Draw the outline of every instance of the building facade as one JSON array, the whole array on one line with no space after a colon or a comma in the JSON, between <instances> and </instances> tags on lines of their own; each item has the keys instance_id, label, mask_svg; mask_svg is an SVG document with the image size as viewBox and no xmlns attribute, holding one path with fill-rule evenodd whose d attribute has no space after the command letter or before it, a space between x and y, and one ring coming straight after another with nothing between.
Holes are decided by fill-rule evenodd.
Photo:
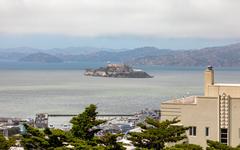
<instances>
[{"instance_id":1,"label":"building facade","mask_svg":"<svg viewBox=\"0 0 240 150\"><path fill-rule=\"evenodd\" d=\"M192 144L198 144L204 147L208 146L206 144L207 139L217 141L232 146L236 146L240 144L240 84L218 84L214 82L214 71L211 66L206 69L204 73L205 82L204 80L204 96L192 96L184 98L179 99L175 99L162 102L160 107L161 111L161 120L172 119L176 117L181 120L180 124L186 126L190 127L187 134L188 138L188 142Z\"/></svg>"},{"instance_id":2,"label":"building facade","mask_svg":"<svg viewBox=\"0 0 240 150\"><path fill-rule=\"evenodd\" d=\"M38 128L48 128L48 114L46 113L40 113L36 114L35 122L33 123L35 123L34 126Z\"/></svg>"}]
</instances>

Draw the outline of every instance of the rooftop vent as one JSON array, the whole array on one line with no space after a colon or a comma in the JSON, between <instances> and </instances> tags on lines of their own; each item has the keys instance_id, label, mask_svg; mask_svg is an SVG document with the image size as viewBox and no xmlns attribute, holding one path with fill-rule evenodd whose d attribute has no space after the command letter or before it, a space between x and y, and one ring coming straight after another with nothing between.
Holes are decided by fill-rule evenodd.
<instances>
[{"instance_id":1,"label":"rooftop vent","mask_svg":"<svg viewBox=\"0 0 240 150\"><path fill-rule=\"evenodd\" d=\"M213 68L210 64L207 68L209 69L207 70L213 70Z\"/></svg>"}]
</instances>

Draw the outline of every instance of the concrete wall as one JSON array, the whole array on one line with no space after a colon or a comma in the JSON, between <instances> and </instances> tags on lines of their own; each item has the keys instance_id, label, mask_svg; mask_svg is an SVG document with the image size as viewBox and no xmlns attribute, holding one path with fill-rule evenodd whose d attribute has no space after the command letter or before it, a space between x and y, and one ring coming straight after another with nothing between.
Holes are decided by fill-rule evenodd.
<instances>
[{"instance_id":1,"label":"concrete wall","mask_svg":"<svg viewBox=\"0 0 240 150\"><path fill-rule=\"evenodd\" d=\"M218 97L208 97L202 96L204 97L197 97L197 104L182 104L166 103L166 102L161 104L161 120L172 119L176 117L181 120L181 124L185 126L197 126L197 136L190 136L187 131L188 139L189 143L196 144L206 147L206 140L208 139L216 141L219 141L219 102ZM234 147L240 144L240 98L230 98L230 120L229 125L230 123L229 132L229 144ZM209 136L205 137L205 128L209 126ZM226 91L221 91L227 94Z\"/></svg>"},{"instance_id":2,"label":"concrete wall","mask_svg":"<svg viewBox=\"0 0 240 150\"><path fill-rule=\"evenodd\" d=\"M177 118L181 120L181 109L182 105L176 104L174 104L162 103L160 108L161 112L161 120L172 120L172 119L177 117Z\"/></svg>"},{"instance_id":3,"label":"concrete wall","mask_svg":"<svg viewBox=\"0 0 240 150\"><path fill-rule=\"evenodd\" d=\"M213 98L202 97L198 97L197 100L197 105L193 106L185 105L187 106L182 107L182 117L182 123L186 126L196 126L197 128L197 132L196 136L188 136L189 143L198 144L204 147L206 147L207 146L206 141L207 139L214 140L218 140L219 138L218 123L219 125L218 112L218 99L217 97ZM209 136L205 136L205 128L209 126Z\"/></svg>"},{"instance_id":4,"label":"concrete wall","mask_svg":"<svg viewBox=\"0 0 240 150\"><path fill-rule=\"evenodd\" d=\"M239 132L240 128L240 98L233 98L231 99L230 108L230 117L231 115L230 120L230 145L232 146L236 146L240 144L240 130Z\"/></svg>"},{"instance_id":5,"label":"concrete wall","mask_svg":"<svg viewBox=\"0 0 240 150\"><path fill-rule=\"evenodd\" d=\"M204 147L206 147L207 146L206 141L208 139L215 140L219 140L219 135L218 126L219 122L218 115L218 98L216 97L197 97L197 104L174 104L162 103L161 106L162 113L161 114L161 120L172 119L177 116L179 116L179 118L184 126L195 126L197 127L196 136L190 136L188 130L187 133L189 143L196 144L198 144ZM209 127L209 136L205 137L205 127Z\"/></svg>"},{"instance_id":6,"label":"concrete wall","mask_svg":"<svg viewBox=\"0 0 240 150\"><path fill-rule=\"evenodd\" d=\"M188 139L189 143L194 144L198 144L206 148L206 140L208 139L216 141L219 141L220 134L219 128L220 130L219 121L219 116L224 116L222 110L229 110L228 114L229 118L227 116L229 127L229 136L228 140L230 145L235 147L240 144L240 84L214 84L214 70L208 68L204 74L205 78L204 87L204 96L200 97L200 96L196 98L196 104L182 103L174 103L173 101L169 101L161 103L161 120L172 119L177 116L181 121L181 124L185 126L196 126L197 128L196 136L190 136L188 133ZM225 95L229 98L229 108L223 108L222 104L223 106L222 99L218 98ZM205 128L209 126L209 136L205 136ZM219 106L219 100L222 102ZM220 109L222 113L220 115Z\"/></svg>"},{"instance_id":7,"label":"concrete wall","mask_svg":"<svg viewBox=\"0 0 240 150\"><path fill-rule=\"evenodd\" d=\"M235 85L237 86L218 85L209 85L208 90L208 95L206 95L210 97L214 97L224 94L222 93L226 93L226 94L231 96L232 97L240 97L240 86Z\"/></svg>"},{"instance_id":8,"label":"concrete wall","mask_svg":"<svg viewBox=\"0 0 240 150\"><path fill-rule=\"evenodd\" d=\"M204 73L204 96L211 97L216 97L223 94L224 93L226 93L232 97L240 97L240 84L231 84L233 85L227 84L218 84L214 83L214 70L212 70L206 69Z\"/></svg>"},{"instance_id":9,"label":"concrete wall","mask_svg":"<svg viewBox=\"0 0 240 150\"><path fill-rule=\"evenodd\" d=\"M212 85L214 85L214 70L210 69L212 70L206 69L204 73L204 94L205 96L209 96L209 92L208 94L209 90L209 88L208 87Z\"/></svg>"}]
</instances>

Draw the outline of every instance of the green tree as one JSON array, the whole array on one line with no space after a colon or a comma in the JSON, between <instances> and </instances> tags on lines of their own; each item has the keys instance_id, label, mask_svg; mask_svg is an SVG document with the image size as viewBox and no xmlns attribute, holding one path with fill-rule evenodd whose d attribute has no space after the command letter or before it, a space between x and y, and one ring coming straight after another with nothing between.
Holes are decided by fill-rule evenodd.
<instances>
[{"instance_id":1,"label":"green tree","mask_svg":"<svg viewBox=\"0 0 240 150\"><path fill-rule=\"evenodd\" d=\"M225 144L220 143L220 142L209 140L207 140L207 145L208 145L206 149L209 150L240 150L240 148L238 147L234 148Z\"/></svg>"},{"instance_id":2,"label":"green tree","mask_svg":"<svg viewBox=\"0 0 240 150\"><path fill-rule=\"evenodd\" d=\"M97 115L96 109L97 107L92 104L90 106L86 107L85 111L77 116L72 118L71 122L73 126L69 132L63 131L59 129L51 129L47 128L43 130L34 128L25 124L26 132L27 133L22 136L22 144L26 149L51 150L65 150L66 148L63 143L66 142L69 144L74 146L74 149L79 150L120 150L124 149L121 143L117 143L117 139L118 135L107 134L101 137L96 137L95 134L100 130L96 127L106 121L96 119Z\"/></svg>"},{"instance_id":3,"label":"green tree","mask_svg":"<svg viewBox=\"0 0 240 150\"><path fill-rule=\"evenodd\" d=\"M51 150L57 148L64 148L63 142L69 141L71 140L68 135L68 133L59 129L51 129L47 128L44 130L37 129L27 125L25 125L26 131L26 135L25 133L22 137L22 145L27 149L36 149L43 150L47 149Z\"/></svg>"},{"instance_id":4,"label":"green tree","mask_svg":"<svg viewBox=\"0 0 240 150\"><path fill-rule=\"evenodd\" d=\"M102 120L97 120L96 118L97 114L96 109L98 108L94 105L92 104L86 108L85 107L85 111L77 116L72 118L70 122L71 122L73 126L72 127L71 131L74 136L79 138L85 140L91 141L94 137L95 133L99 132L101 130L95 127L101 124L107 122Z\"/></svg>"},{"instance_id":5,"label":"green tree","mask_svg":"<svg viewBox=\"0 0 240 150\"><path fill-rule=\"evenodd\" d=\"M193 144L177 144L171 147L164 148L164 150L203 150L203 148L201 146Z\"/></svg>"},{"instance_id":6,"label":"green tree","mask_svg":"<svg viewBox=\"0 0 240 150\"><path fill-rule=\"evenodd\" d=\"M103 145L104 145L106 150L125 150L125 149L122 144L122 143L117 142L117 137L120 137L124 135L120 134L116 134L106 133L106 134L101 137L100 137L98 142Z\"/></svg>"},{"instance_id":7,"label":"green tree","mask_svg":"<svg viewBox=\"0 0 240 150\"><path fill-rule=\"evenodd\" d=\"M51 129L47 128L44 131L46 137L47 135L48 144L49 142L50 147L54 148L58 147L62 147L63 146L63 142L65 142L69 140L67 136L66 132L65 132L62 130L58 129L54 129L50 130Z\"/></svg>"},{"instance_id":8,"label":"green tree","mask_svg":"<svg viewBox=\"0 0 240 150\"><path fill-rule=\"evenodd\" d=\"M164 148L165 144L165 143L172 142L177 142L182 140L186 138L185 131L189 128L183 126L175 125L177 123L181 121L176 119L176 118L170 121L168 120L160 122L161 121L157 120L151 118L147 118L145 122L145 123L137 125L140 126L142 128L142 132L133 132L129 133L130 135L129 140L131 140L135 147L144 148L160 150Z\"/></svg>"},{"instance_id":9,"label":"green tree","mask_svg":"<svg viewBox=\"0 0 240 150\"><path fill-rule=\"evenodd\" d=\"M0 150L7 150L11 147L9 146L12 146L15 142L16 141L8 140L1 134L0 135Z\"/></svg>"},{"instance_id":10,"label":"green tree","mask_svg":"<svg viewBox=\"0 0 240 150\"><path fill-rule=\"evenodd\" d=\"M122 144L117 142L117 137L122 136L119 134L114 135L109 133L108 133L101 137L96 137L95 134L100 131L100 129L96 127L98 126L106 122L107 121L96 119L98 113L96 112L97 106L92 104L87 107L86 107L84 112L83 112L77 116L72 118L71 122L73 126L72 127L71 132L73 136L74 142L71 144L73 145L78 149L95 149L99 150L100 149L108 150L121 150L126 149L121 145Z\"/></svg>"},{"instance_id":11,"label":"green tree","mask_svg":"<svg viewBox=\"0 0 240 150\"><path fill-rule=\"evenodd\" d=\"M45 135L44 132L25 124L24 127L25 125L26 130L26 134L24 134L22 139L21 142L23 146L27 149L35 149L44 150L50 146L50 145L46 138L45 139Z\"/></svg>"}]
</instances>

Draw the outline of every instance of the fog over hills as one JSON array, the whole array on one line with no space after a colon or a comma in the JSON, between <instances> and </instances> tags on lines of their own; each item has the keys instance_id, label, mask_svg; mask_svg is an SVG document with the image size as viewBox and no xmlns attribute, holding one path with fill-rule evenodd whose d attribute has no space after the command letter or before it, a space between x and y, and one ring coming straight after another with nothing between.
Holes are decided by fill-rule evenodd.
<instances>
[{"instance_id":1,"label":"fog over hills","mask_svg":"<svg viewBox=\"0 0 240 150\"><path fill-rule=\"evenodd\" d=\"M16 61L23 60L24 57L32 60L30 61L38 60L38 61L43 59L37 57L43 57L43 55L37 55L43 53L50 55L49 56L46 62L51 62L51 59L58 59L65 62L74 61L98 61L105 62L109 61L113 62L133 64L150 65L173 66L202 66L211 65L219 67L240 67L240 43L229 45L218 47L210 47L201 49L191 50L179 50L161 49L154 47L144 47L132 49L124 49L120 50L116 49L109 49L85 47L73 47L62 49L36 49L24 47L19 48L5 49L0 49L0 59L4 59Z\"/></svg>"}]
</instances>

